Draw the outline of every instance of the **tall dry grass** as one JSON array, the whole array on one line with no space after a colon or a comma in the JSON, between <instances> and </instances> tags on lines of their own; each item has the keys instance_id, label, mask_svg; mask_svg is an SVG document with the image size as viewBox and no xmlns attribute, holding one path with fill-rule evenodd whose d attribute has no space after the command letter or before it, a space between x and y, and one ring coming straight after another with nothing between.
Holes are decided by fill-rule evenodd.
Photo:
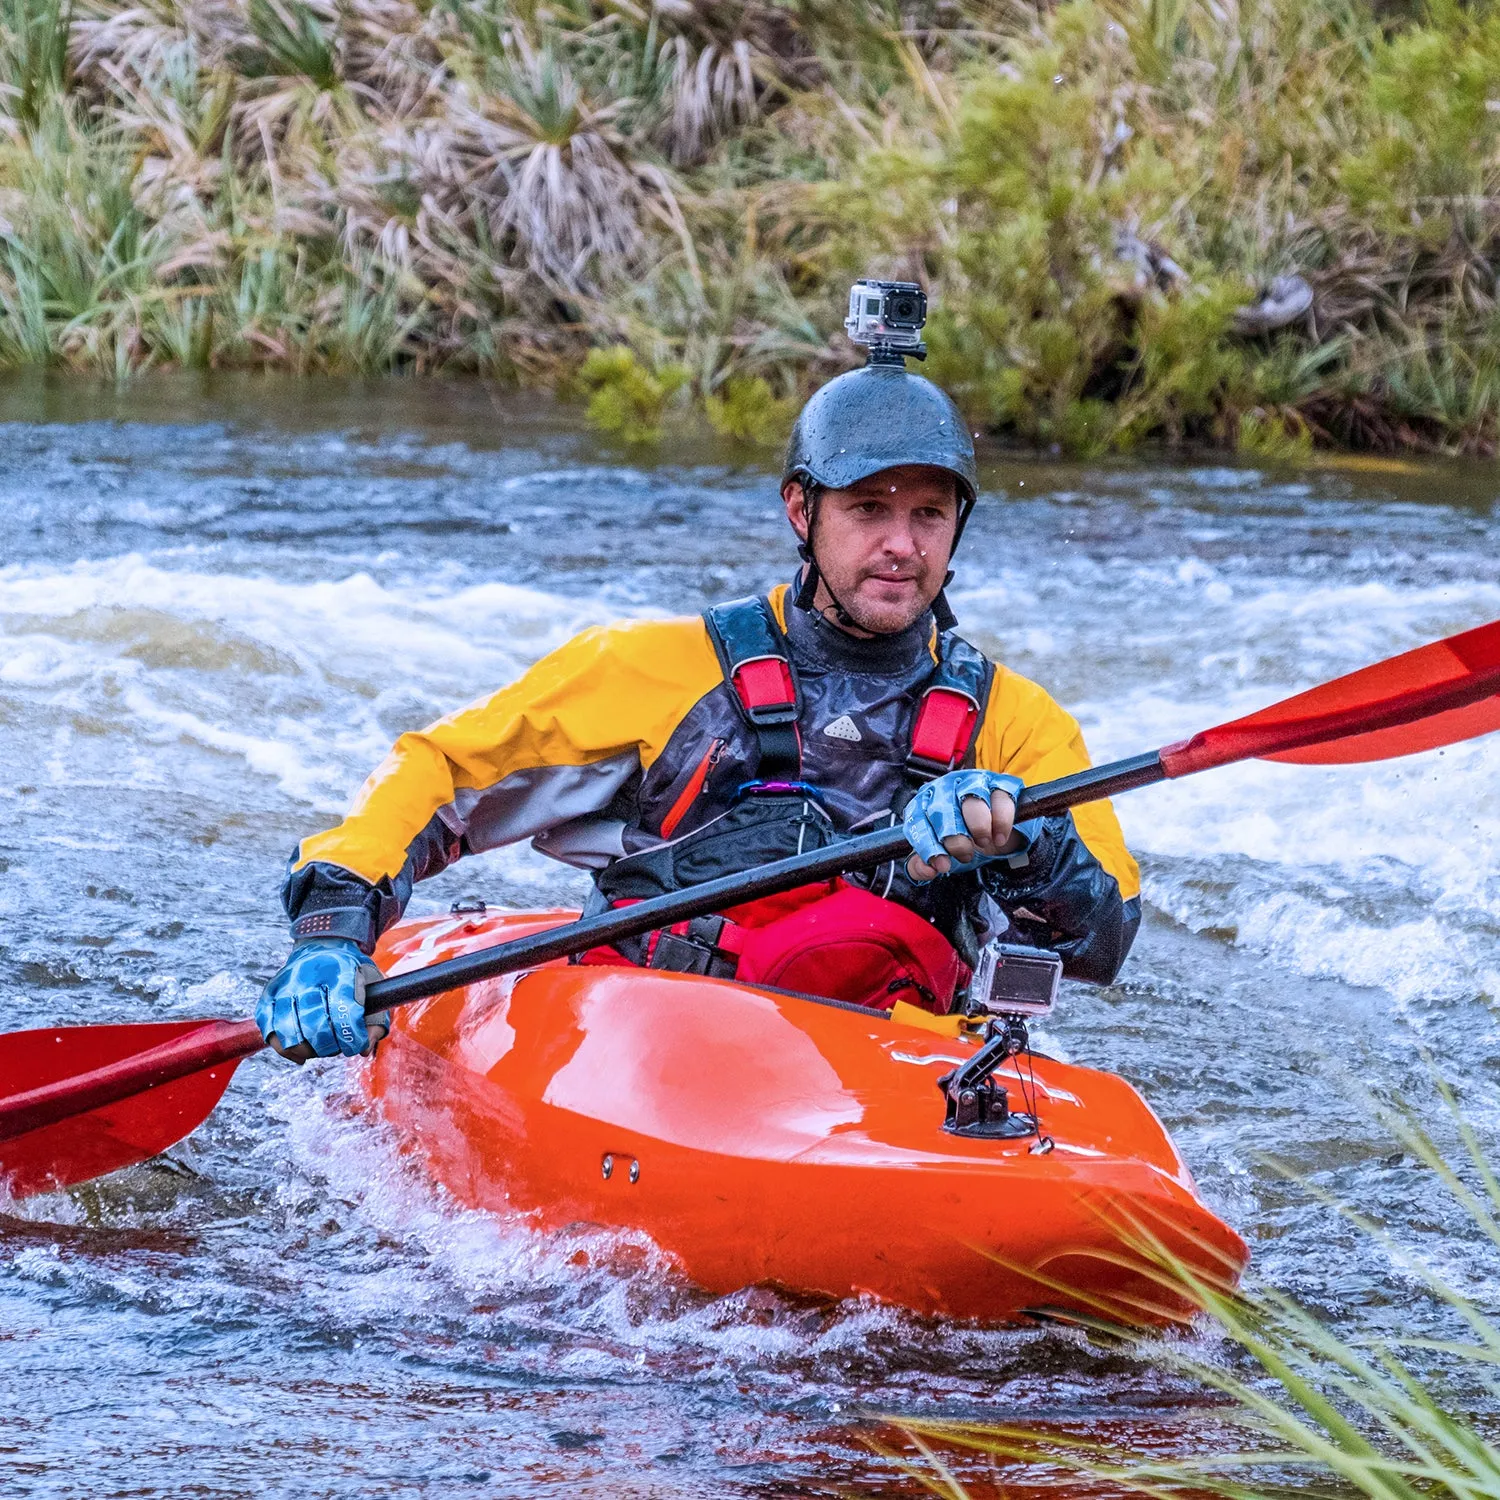
<instances>
[{"instance_id":1,"label":"tall dry grass","mask_svg":"<svg viewBox=\"0 0 1500 1500\"><path fill-rule=\"evenodd\" d=\"M0 363L55 363L119 375L165 364L362 372L451 366L579 392L621 438L649 438L688 406L747 442L774 438L806 389L856 359L839 331L845 279L861 272L920 276L935 292L932 371L997 435L1078 451L1158 440L1236 444L1274 455L1318 442L1492 451L1500 428L1500 321L1495 312L1500 156L1500 19L1493 7L1330 0L840 0L557 0L0 0ZM1255 332L1242 314L1277 277L1297 274L1315 289L1313 308L1287 327Z\"/></svg>"}]
</instances>

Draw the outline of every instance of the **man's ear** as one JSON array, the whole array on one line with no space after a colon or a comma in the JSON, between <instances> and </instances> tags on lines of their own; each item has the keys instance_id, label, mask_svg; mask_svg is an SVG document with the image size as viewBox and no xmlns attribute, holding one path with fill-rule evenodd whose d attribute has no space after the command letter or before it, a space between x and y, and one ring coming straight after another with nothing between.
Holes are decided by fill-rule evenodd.
<instances>
[{"instance_id":1,"label":"man's ear","mask_svg":"<svg viewBox=\"0 0 1500 1500\"><path fill-rule=\"evenodd\" d=\"M808 537L808 525L805 492L800 480L790 479L782 486L782 495L788 520L800 541L806 542Z\"/></svg>"}]
</instances>

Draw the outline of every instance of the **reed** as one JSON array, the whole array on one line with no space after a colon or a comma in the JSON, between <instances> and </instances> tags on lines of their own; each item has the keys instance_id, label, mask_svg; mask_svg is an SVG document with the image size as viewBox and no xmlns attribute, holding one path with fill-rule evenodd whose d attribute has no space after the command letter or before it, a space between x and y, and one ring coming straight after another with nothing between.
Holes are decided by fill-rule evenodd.
<instances>
[{"instance_id":1,"label":"reed","mask_svg":"<svg viewBox=\"0 0 1500 1500\"><path fill-rule=\"evenodd\" d=\"M1493 1400L1500 1357L1500 1324L1489 1309L1386 1227L1325 1199L1393 1260L1414 1295L1442 1313L1451 1331L1445 1338L1346 1334L1270 1286L1235 1295L1205 1283L1146 1243L1141 1248L1163 1284L1192 1299L1225 1348L1207 1353L1204 1339L1151 1339L1121 1331L1118 1335L1144 1359L1170 1368L1216 1395L1199 1431L1178 1433L1180 1457L1162 1456L1162 1435L1155 1433L1150 1454L1119 1443L1010 1426L910 1422L901 1425L922 1458L916 1468L934 1494L965 1500L964 1486L930 1459L941 1450L989 1455L999 1466L1020 1465L1057 1476L1064 1491L1259 1500L1317 1500L1366 1495L1373 1500L1492 1500L1500 1495L1500 1444L1485 1406ZM1500 1256L1500 1184L1484 1149L1447 1090L1438 1087L1454 1139L1442 1150L1410 1109L1374 1105L1374 1112L1412 1161L1425 1167L1472 1224L1480 1262Z\"/></svg>"},{"instance_id":2,"label":"reed","mask_svg":"<svg viewBox=\"0 0 1500 1500\"><path fill-rule=\"evenodd\" d=\"M844 285L853 273L920 276L934 291L931 368L978 424L1009 440L1084 453L1151 442L1233 445L1276 458L1319 444L1493 453L1500 431L1500 318L1495 307L1500 161L1500 12L1443 0L1392 6L1372 0L846 0L755 0L733 7L686 0L0 0L0 360L124 374L163 364L422 373L442 366L586 393L601 423L624 440L648 440L694 409L733 440L773 441L809 388L857 359L840 332ZM1316 293L1310 310L1276 329L1243 310L1292 274Z\"/></svg>"}]
</instances>

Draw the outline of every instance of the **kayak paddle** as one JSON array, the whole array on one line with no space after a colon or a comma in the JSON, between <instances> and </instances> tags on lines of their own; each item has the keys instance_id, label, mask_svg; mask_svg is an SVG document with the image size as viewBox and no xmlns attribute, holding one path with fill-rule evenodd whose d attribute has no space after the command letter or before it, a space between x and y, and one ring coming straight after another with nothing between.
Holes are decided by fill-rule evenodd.
<instances>
[{"instance_id":1,"label":"kayak paddle","mask_svg":"<svg viewBox=\"0 0 1500 1500\"><path fill-rule=\"evenodd\" d=\"M239 1061L265 1046L255 1022L219 1020L41 1029L0 1035L0 1176L16 1197L85 1181L153 1156L193 1131L218 1103ZM1253 758L1319 765L1376 761L1455 743L1500 729L1500 620L1391 658L1165 748L1027 788L1019 797L1018 818L1045 816L1146 785ZM756 899L903 858L910 848L898 826L526 936L374 983L366 990L368 1014L564 958Z\"/></svg>"}]
</instances>

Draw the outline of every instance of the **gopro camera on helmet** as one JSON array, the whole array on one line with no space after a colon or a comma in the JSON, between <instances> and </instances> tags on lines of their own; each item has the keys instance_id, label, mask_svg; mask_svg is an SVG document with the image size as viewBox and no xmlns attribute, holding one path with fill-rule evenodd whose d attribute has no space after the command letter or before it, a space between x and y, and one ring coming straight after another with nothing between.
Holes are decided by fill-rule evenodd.
<instances>
[{"instance_id":1,"label":"gopro camera on helmet","mask_svg":"<svg viewBox=\"0 0 1500 1500\"><path fill-rule=\"evenodd\" d=\"M925 358L927 350L919 335L928 315L926 294L919 283L865 279L855 283L851 289L845 328L851 341L868 347L870 364L901 364L905 357Z\"/></svg>"}]
</instances>

